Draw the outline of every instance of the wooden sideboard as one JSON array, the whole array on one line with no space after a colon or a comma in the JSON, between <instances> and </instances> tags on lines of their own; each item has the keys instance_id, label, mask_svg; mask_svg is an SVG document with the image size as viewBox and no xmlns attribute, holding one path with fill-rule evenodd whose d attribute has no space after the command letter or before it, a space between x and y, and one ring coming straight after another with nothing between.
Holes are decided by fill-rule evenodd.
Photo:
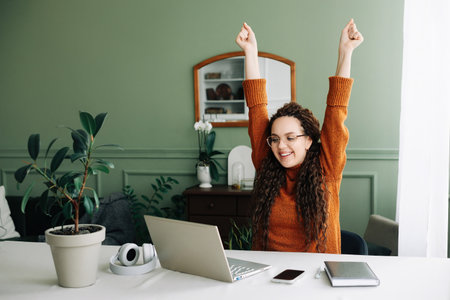
<instances>
[{"instance_id":1,"label":"wooden sideboard","mask_svg":"<svg viewBox=\"0 0 450 300\"><path fill-rule=\"evenodd\" d=\"M211 188L200 188L196 186L186 189L183 194L187 197L187 217L189 221L207 224L216 225L218 229L223 242L227 241L231 226L232 219L239 225L250 225L251 199L252 190L237 190L225 185L216 185Z\"/></svg>"}]
</instances>

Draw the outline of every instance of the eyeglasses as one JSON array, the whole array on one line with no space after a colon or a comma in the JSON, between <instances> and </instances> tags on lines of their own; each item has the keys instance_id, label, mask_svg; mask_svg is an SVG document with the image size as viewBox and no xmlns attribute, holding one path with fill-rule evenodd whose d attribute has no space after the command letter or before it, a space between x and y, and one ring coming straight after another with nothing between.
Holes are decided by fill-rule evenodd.
<instances>
[{"instance_id":1,"label":"eyeglasses","mask_svg":"<svg viewBox=\"0 0 450 300\"><path fill-rule=\"evenodd\" d=\"M284 137L283 138L283 142L288 145L291 145L295 143L299 137L306 136L308 136L304 134L300 135L288 135ZM270 147L277 146L279 145L281 138L277 136L273 135L271 136L269 136L266 140L268 144Z\"/></svg>"}]
</instances>

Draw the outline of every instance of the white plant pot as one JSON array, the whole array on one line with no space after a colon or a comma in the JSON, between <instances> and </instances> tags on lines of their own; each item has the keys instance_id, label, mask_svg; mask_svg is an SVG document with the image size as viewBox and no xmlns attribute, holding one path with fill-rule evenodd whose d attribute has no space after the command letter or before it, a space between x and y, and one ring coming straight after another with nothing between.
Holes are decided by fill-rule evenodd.
<instances>
[{"instance_id":1,"label":"white plant pot","mask_svg":"<svg viewBox=\"0 0 450 300\"><path fill-rule=\"evenodd\" d=\"M197 166L197 177L200 183L199 187L202 188L210 188L212 187L211 182L212 181L211 178L209 166L199 166L201 165Z\"/></svg>"},{"instance_id":2,"label":"white plant pot","mask_svg":"<svg viewBox=\"0 0 450 300\"><path fill-rule=\"evenodd\" d=\"M101 230L93 233L76 235L58 235L49 232L62 228L60 227L50 228L45 231L46 242L50 245L54 263L58 279L58 284L63 287L70 287L74 288L90 286L96 282L98 266L98 262L101 244L105 237L106 230L104 226L93 224L91 225L101 227ZM80 227L91 224L79 224ZM72 227L75 225L67 225L63 227Z\"/></svg>"}]
</instances>

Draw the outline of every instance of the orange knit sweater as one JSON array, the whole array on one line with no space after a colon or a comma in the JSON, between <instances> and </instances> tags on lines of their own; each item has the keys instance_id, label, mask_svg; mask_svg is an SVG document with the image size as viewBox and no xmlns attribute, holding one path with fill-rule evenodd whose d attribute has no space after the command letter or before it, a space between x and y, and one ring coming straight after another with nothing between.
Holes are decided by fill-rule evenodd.
<instances>
[{"instance_id":1,"label":"orange knit sweater","mask_svg":"<svg viewBox=\"0 0 450 300\"><path fill-rule=\"evenodd\" d=\"M327 188L328 212L326 250L329 253L341 253L339 213L339 193L343 170L346 162L346 155L345 151L349 135L344 123L347 116L347 108L350 97L353 79L333 76L329 78L330 85L327 100L327 105L321 133L322 148L320 154L320 159L325 177L325 181ZM286 186L282 187L279 195L272 206L269 221L269 227L267 251L316 252L316 245L313 241L307 248L303 223L298 218L295 203L295 180L300 166L288 169L286 173ZM265 79L245 80L243 85L249 111L249 125L248 129L252 147L252 158L256 171L260 166L262 161L270 150L265 141L267 137L265 132L268 122L266 83ZM251 248L255 250L262 250L262 239L257 239Z\"/></svg>"}]
</instances>

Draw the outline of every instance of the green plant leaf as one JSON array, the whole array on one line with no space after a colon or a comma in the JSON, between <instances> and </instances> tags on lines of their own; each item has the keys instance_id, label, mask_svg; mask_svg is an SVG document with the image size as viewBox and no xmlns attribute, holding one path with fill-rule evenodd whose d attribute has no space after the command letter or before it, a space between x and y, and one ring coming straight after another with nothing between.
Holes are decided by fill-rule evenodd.
<instances>
[{"instance_id":1,"label":"green plant leaf","mask_svg":"<svg viewBox=\"0 0 450 300\"><path fill-rule=\"evenodd\" d=\"M86 194L83 198L83 203L85 210L86 208L86 213L91 216L93 215L94 207L94 205L91 199Z\"/></svg>"},{"instance_id":2,"label":"green plant leaf","mask_svg":"<svg viewBox=\"0 0 450 300\"><path fill-rule=\"evenodd\" d=\"M209 158L208 154L204 151L202 151L201 153L200 151L199 157L199 161L202 162L209 163L210 158Z\"/></svg>"},{"instance_id":3,"label":"green plant leaf","mask_svg":"<svg viewBox=\"0 0 450 300\"><path fill-rule=\"evenodd\" d=\"M50 215L49 210L49 199L48 194L49 196L49 191L47 188L41 195L39 199L39 206L41 207L41 211L45 213L43 214Z\"/></svg>"},{"instance_id":4,"label":"green plant leaf","mask_svg":"<svg viewBox=\"0 0 450 300\"><path fill-rule=\"evenodd\" d=\"M87 159L87 155L85 153L79 152L78 153L74 153L70 156L71 162L73 162L79 159L83 160Z\"/></svg>"},{"instance_id":5,"label":"green plant leaf","mask_svg":"<svg viewBox=\"0 0 450 300\"><path fill-rule=\"evenodd\" d=\"M99 164L104 165L112 169L114 168L114 164L111 162L101 159L95 159L94 161Z\"/></svg>"},{"instance_id":6,"label":"green plant leaf","mask_svg":"<svg viewBox=\"0 0 450 300\"><path fill-rule=\"evenodd\" d=\"M158 185L158 188L161 188L162 184L160 179L158 178L156 178L156 181Z\"/></svg>"},{"instance_id":7,"label":"green plant leaf","mask_svg":"<svg viewBox=\"0 0 450 300\"><path fill-rule=\"evenodd\" d=\"M163 198L161 194L157 193L154 195L161 200L163 200Z\"/></svg>"},{"instance_id":8,"label":"green plant leaf","mask_svg":"<svg viewBox=\"0 0 450 300\"><path fill-rule=\"evenodd\" d=\"M155 186L157 185L151 184L152 187L155 192L159 189Z\"/></svg>"},{"instance_id":9,"label":"green plant leaf","mask_svg":"<svg viewBox=\"0 0 450 300\"><path fill-rule=\"evenodd\" d=\"M56 153L51 162L50 169L53 174L59 167L63 161L66 155L69 150L69 147L63 147Z\"/></svg>"},{"instance_id":10,"label":"green plant leaf","mask_svg":"<svg viewBox=\"0 0 450 300\"><path fill-rule=\"evenodd\" d=\"M21 206L21 210L24 215L25 213L25 209L29 199L34 183L34 181L27 189L22 199Z\"/></svg>"},{"instance_id":11,"label":"green plant leaf","mask_svg":"<svg viewBox=\"0 0 450 300\"><path fill-rule=\"evenodd\" d=\"M215 164L213 163L209 165L210 169L211 176L214 181L218 181L219 180L219 176L217 168Z\"/></svg>"},{"instance_id":12,"label":"green plant leaf","mask_svg":"<svg viewBox=\"0 0 450 300\"><path fill-rule=\"evenodd\" d=\"M48 188L47 189L54 193L57 193L57 189L54 183L50 181L46 181L45 183L44 181L44 185Z\"/></svg>"},{"instance_id":13,"label":"green plant leaf","mask_svg":"<svg viewBox=\"0 0 450 300\"><path fill-rule=\"evenodd\" d=\"M107 174L109 174L110 171L109 171L108 167L107 167L103 165L97 165L90 167L94 170L97 170Z\"/></svg>"},{"instance_id":14,"label":"green plant leaf","mask_svg":"<svg viewBox=\"0 0 450 300\"><path fill-rule=\"evenodd\" d=\"M217 151L214 151L210 152L209 156L211 157L216 155L225 154L223 152Z\"/></svg>"},{"instance_id":15,"label":"green plant leaf","mask_svg":"<svg viewBox=\"0 0 450 300\"><path fill-rule=\"evenodd\" d=\"M29 136L28 143L28 151L31 158L32 158L35 162L39 154L40 148L40 135L38 134L33 134Z\"/></svg>"},{"instance_id":16,"label":"green plant leaf","mask_svg":"<svg viewBox=\"0 0 450 300\"><path fill-rule=\"evenodd\" d=\"M148 207L146 206L142 203L139 202L135 204L135 207L141 209L145 209Z\"/></svg>"},{"instance_id":17,"label":"green plant leaf","mask_svg":"<svg viewBox=\"0 0 450 300\"><path fill-rule=\"evenodd\" d=\"M89 146L89 136L87 132L81 129L77 129L79 130L72 130L71 137L72 135L73 143L73 147L74 153L86 153Z\"/></svg>"},{"instance_id":18,"label":"green plant leaf","mask_svg":"<svg viewBox=\"0 0 450 300\"><path fill-rule=\"evenodd\" d=\"M97 175L98 174L97 170L96 170L91 167L89 167L88 170L88 175Z\"/></svg>"},{"instance_id":19,"label":"green plant leaf","mask_svg":"<svg viewBox=\"0 0 450 300\"><path fill-rule=\"evenodd\" d=\"M216 163L216 167L219 166L221 170L225 171L225 170L219 162L214 158L212 160L215 165Z\"/></svg>"},{"instance_id":20,"label":"green plant leaf","mask_svg":"<svg viewBox=\"0 0 450 300\"><path fill-rule=\"evenodd\" d=\"M66 220L73 218L73 216L72 212L73 208L72 204L68 199L63 206L62 210L62 214Z\"/></svg>"},{"instance_id":21,"label":"green plant leaf","mask_svg":"<svg viewBox=\"0 0 450 300\"><path fill-rule=\"evenodd\" d=\"M174 184L179 184L179 182L175 179L171 177L168 177L168 180L171 182L176 183Z\"/></svg>"},{"instance_id":22,"label":"green plant leaf","mask_svg":"<svg viewBox=\"0 0 450 300\"><path fill-rule=\"evenodd\" d=\"M72 182L78 177L83 175L83 173L79 172L77 172L69 171L56 180L57 185L61 187L65 187L68 184Z\"/></svg>"},{"instance_id":23,"label":"green plant leaf","mask_svg":"<svg viewBox=\"0 0 450 300\"><path fill-rule=\"evenodd\" d=\"M42 170L47 177L52 178L52 175L50 169L46 168L43 170Z\"/></svg>"},{"instance_id":24,"label":"green plant leaf","mask_svg":"<svg viewBox=\"0 0 450 300\"><path fill-rule=\"evenodd\" d=\"M46 151L44 159L47 159L48 155L49 152L54 143L56 142L57 138L54 138L49 144L49 145Z\"/></svg>"},{"instance_id":25,"label":"green plant leaf","mask_svg":"<svg viewBox=\"0 0 450 300\"><path fill-rule=\"evenodd\" d=\"M31 164L22 167L16 170L14 174L15 178L18 183L22 183L32 167L32 165Z\"/></svg>"},{"instance_id":26,"label":"green plant leaf","mask_svg":"<svg viewBox=\"0 0 450 300\"><path fill-rule=\"evenodd\" d=\"M206 152L209 157L210 154L213 150L214 143L215 141L216 133L213 131L212 131L207 135L206 140Z\"/></svg>"},{"instance_id":27,"label":"green plant leaf","mask_svg":"<svg viewBox=\"0 0 450 300\"><path fill-rule=\"evenodd\" d=\"M87 112L81 112L81 110L79 114L80 116L80 120L83 127L89 135L94 135L94 134L96 131L96 123L92 115Z\"/></svg>"},{"instance_id":28,"label":"green plant leaf","mask_svg":"<svg viewBox=\"0 0 450 300\"><path fill-rule=\"evenodd\" d=\"M63 211L60 211L56 213L53 217L51 221L51 225L54 227L57 226L58 222L58 221L62 216L63 218Z\"/></svg>"},{"instance_id":29,"label":"green plant leaf","mask_svg":"<svg viewBox=\"0 0 450 300\"><path fill-rule=\"evenodd\" d=\"M98 196L96 191L94 190L92 190L94 198L95 204L95 209L98 209L100 205L99 197Z\"/></svg>"},{"instance_id":30,"label":"green plant leaf","mask_svg":"<svg viewBox=\"0 0 450 300\"><path fill-rule=\"evenodd\" d=\"M93 134L94 138L95 137L101 128L105 119L107 115L107 113L99 113L95 118L96 129L95 130Z\"/></svg>"},{"instance_id":31,"label":"green plant leaf","mask_svg":"<svg viewBox=\"0 0 450 300\"><path fill-rule=\"evenodd\" d=\"M80 177L77 177L73 179L73 182L76 190L78 193L81 189L82 185L82 181Z\"/></svg>"}]
</instances>

